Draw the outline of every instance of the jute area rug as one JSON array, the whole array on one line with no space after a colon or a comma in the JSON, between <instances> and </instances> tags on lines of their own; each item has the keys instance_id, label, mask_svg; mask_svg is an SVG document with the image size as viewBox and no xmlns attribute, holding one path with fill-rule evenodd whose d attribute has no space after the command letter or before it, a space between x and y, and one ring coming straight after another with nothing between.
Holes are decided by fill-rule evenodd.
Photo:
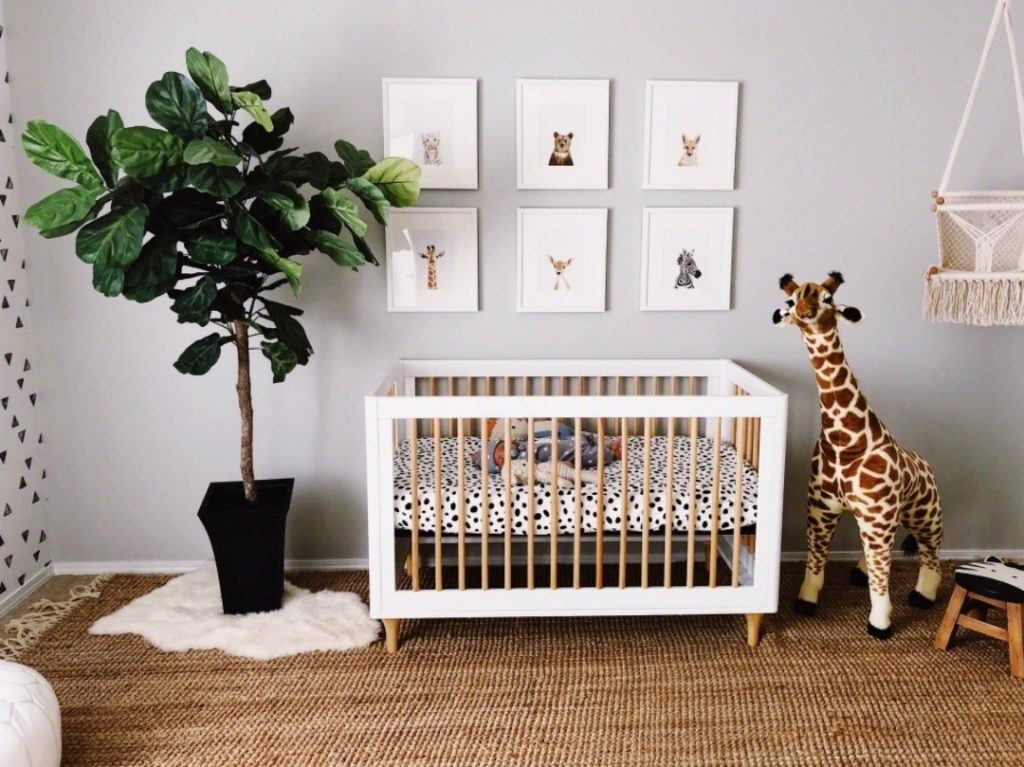
<instances>
[{"instance_id":1,"label":"jute area rug","mask_svg":"<svg viewBox=\"0 0 1024 767\"><path fill-rule=\"evenodd\" d=\"M867 594L847 584L848 564L832 565L818 618L798 618L789 607L799 585L800 565L783 565L782 612L766 621L767 634L756 651L745 647L742 617L444 620L405 623L399 654L386 657L380 644L348 653L314 653L266 662L239 659L216 652L161 653L136 636L89 636L89 624L167 579L120 576L103 583L99 598L83 600L20 657L51 680L63 707L65 767L100 765L315 767L331 765L473 766L496 765L755 765L900 765L904 767L976 764L991 767L1024 765L1024 682L1009 678L1006 645L973 634L945 654L930 647L950 587L947 579L941 606L925 614L903 605L915 575L910 563L898 563L894 580L896 636L886 644L866 637ZM366 573L308 573L289 576L299 586L366 592Z\"/></svg>"}]
</instances>

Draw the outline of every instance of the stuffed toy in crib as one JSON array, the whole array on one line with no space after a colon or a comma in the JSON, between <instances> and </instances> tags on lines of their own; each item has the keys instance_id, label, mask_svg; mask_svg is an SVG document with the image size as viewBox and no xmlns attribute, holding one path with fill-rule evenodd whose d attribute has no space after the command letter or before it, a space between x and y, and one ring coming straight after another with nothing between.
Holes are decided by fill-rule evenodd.
<instances>
[{"instance_id":1,"label":"stuffed toy in crib","mask_svg":"<svg viewBox=\"0 0 1024 767\"><path fill-rule=\"evenodd\" d=\"M552 440L552 422L548 420L535 420L534 425L534 475L537 482L550 485L552 476L551 469L552 449L554 444L557 456L556 469L559 478L571 482L575 480L574 469L576 461L576 436L574 428L570 424L559 423L557 438ZM529 459L529 419L509 419L510 425L509 442L512 480L513 484L522 485L528 483ZM493 419L488 422L488 440L487 445L488 469L491 474L501 473L505 464L505 444L504 421ZM580 432L582 481L588 483L596 483L600 449L597 436L590 432ZM603 463L607 465L622 458L622 443L620 438L605 439ZM471 459L479 462L480 457L478 453Z\"/></svg>"}]
</instances>

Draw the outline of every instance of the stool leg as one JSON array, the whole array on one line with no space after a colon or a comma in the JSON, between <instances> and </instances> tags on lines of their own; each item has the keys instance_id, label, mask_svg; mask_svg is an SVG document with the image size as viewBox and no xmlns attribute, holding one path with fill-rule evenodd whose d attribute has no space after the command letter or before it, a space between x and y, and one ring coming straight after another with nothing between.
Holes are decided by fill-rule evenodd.
<instances>
[{"instance_id":1,"label":"stool leg","mask_svg":"<svg viewBox=\"0 0 1024 767\"><path fill-rule=\"evenodd\" d=\"M385 649L388 654L393 654L397 652L399 643L399 635L400 619L381 619L385 629Z\"/></svg>"},{"instance_id":2,"label":"stool leg","mask_svg":"<svg viewBox=\"0 0 1024 767\"><path fill-rule=\"evenodd\" d=\"M1007 610L1008 630L1009 638L1011 675L1018 678L1024 678L1024 612L1020 603L1007 603Z\"/></svg>"},{"instance_id":3,"label":"stool leg","mask_svg":"<svg viewBox=\"0 0 1024 767\"><path fill-rule=\"evenodd\" d=\"M955 631L960 613L967 596L967 592L963 587L956 585L934 641L935 649L946 650Z\"/></svg>"}]
</instances>

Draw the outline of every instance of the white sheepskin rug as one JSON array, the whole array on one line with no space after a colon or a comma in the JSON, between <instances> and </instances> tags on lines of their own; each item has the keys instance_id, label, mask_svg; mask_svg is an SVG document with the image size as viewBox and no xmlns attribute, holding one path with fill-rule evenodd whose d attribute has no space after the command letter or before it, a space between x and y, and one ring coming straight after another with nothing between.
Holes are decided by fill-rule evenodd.
<instances>
[{"instance_id":1,"label":"white sheepskin rug","mask_svg":"<svg viewBox=\"0 0 1024 767\"><path fill-rule=\"evenodd\" d=\"M108 635L131 633L139 634L160 650L171 652L217 649L230 655L265 660L314 651L346 650L367 646L378 639L379 623L369 616L367 607L355 593L330 591L311 592L286 582L282 609L278 611L237 616L223 614L216 570L213 563L208 563L135 600L93 624L89 630L91 634Z\"/></svg>"}]
</instances>

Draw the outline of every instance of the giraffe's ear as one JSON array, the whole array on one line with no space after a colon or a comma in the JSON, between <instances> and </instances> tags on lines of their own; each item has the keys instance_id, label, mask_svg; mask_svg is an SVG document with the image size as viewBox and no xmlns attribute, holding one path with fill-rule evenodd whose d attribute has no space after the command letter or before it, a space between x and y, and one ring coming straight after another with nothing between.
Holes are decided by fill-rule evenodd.
<instances>
[{"instance_id":1,"label":"giraffe's ear","mask_svg":"<svg viewBox=\"0 0 1024 767\"><path fill-rule=\"evenodd\" d=\"M822 285L825 289L834 294L841 284L842 285L845 281L843 275L837 271L832 271L827 278L823 281Z\"/></svg>"},{"instance_id":2,"label":"giraffe's ear","mask_svg":"<svg viewBox=\"0 0 1024 767\"><path fill-rule=\"evenodd\" d=\"M781 309L776 309L773 314L772 320L774 325L779 326L792 324L793 320L792 316L789 311L784 311Z\"/></svg>"},{"instance_id":3,"label":"giraffe's ear","mask_svg":"<svg viewBox=\"0 0 1024 767\"><path fill-rule=\"evenodd\" d=\"M788 295L792 295L797 290L799 286L794 280L792 274L786 273L780 278L779 283L780 288Z\"/></svg>"},{"instance_id":4,"label":"giraffe's ear","mask_svg":"<svg viewBox=\"0 0 1024 767\"><path fill-rule=\"evenodd\" d=\"M861 321L863 315L859 309L849 306L840 306L836 308L837 314L849 322L854 323Z\"/></svg>"}]
</instances>

